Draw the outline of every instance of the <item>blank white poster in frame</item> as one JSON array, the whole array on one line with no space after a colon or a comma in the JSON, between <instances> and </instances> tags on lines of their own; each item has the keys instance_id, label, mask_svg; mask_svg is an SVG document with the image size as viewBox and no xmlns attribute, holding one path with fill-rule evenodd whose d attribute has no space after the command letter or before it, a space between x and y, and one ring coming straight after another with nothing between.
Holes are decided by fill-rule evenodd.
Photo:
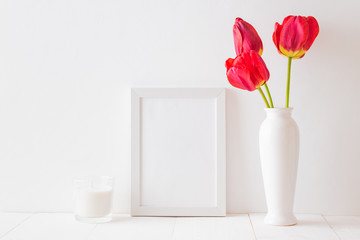
<instances>
[{"instance_id":1,"label":"blank white poster in frame","mask_svg":"<svg viewBox=\"0 0 360 240\"><path fill-rule=\"evenodd\" d=\"M132 90L132 174L131 215L136 216L226 216L226 157L225 134L225 88L193 88L189 89L155 88L137 88Z\"/></svg>"}]
</instances>

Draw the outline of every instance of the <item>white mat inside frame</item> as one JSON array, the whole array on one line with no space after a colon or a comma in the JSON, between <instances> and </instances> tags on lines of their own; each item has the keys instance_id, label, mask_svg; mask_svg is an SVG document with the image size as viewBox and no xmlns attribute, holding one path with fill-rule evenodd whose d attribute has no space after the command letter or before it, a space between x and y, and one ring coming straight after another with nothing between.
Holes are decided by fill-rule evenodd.
<instances>
[{"instance_id":1,"label":"white mat inside frame","mask_svg":"<svg viewBox=\"0 0 360 240\"><path fill-rule=\"evenodd\" d=\"M131 212L133 216L226 216L225 135L225 89L216 88L202 89L132 89L132 205Z\"/></svg>"}]
</instances>

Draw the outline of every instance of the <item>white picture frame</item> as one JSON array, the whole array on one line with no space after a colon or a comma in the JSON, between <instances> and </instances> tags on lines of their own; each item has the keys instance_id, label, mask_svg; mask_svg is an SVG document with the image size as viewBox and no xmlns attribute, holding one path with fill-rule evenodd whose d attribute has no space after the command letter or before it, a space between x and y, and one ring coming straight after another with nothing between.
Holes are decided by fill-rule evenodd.
<instances>
[{"instance_id":1,"label":"white picture frame","mask_svg":"<svg viewBox=\"0 0 360 240\"><path fill-rule=\"evenodd\" d=\"M226 216L226 159L225 130L225 89L221 88L133 88L132 93L132 159L131 212L132 216Z\"/></svg>"}]
</instances>

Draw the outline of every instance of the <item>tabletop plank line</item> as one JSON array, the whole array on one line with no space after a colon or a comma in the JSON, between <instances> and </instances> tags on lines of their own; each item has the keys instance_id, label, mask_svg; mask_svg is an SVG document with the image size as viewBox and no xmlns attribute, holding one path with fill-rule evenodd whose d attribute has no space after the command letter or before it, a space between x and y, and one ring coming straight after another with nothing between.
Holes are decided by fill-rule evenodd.
<instances>
[{"instance_id":1,"label":"tabletop plank line","mask_svg":"<svg viewBox=\"0 0 360 240\"><path fill-rule=\"evenodd\" d=\"M338 234L334 228L328 221L325 217L324 215L320 215L322 216L324 220L333 231L337 236L339 240L342 240L340 236Z\"/></svg>"},{"instance_id":2,"label":"tabletop plank line","mask_svg":"<svg viewBox=\"0 0 360 240\"><path fill-rule=\"evenodd\" d=\"M0 239L1 239L7 235L9 233L14 230L30 218L35 214L17 213L0 213Z\"/></svg>"},{"instance_id":3,"label":"tabletop plank line","mask_svg":"<svg viewBox=\"0 0 360 240\"><path fill-rule=\"evenodd\" d=\"M249 213L246 215L248 215L248 219L249 219L251 226L254 236L255 240L257 240L257 239L254 227Z\"/></svg>"},{"instance_id":4,"label":"tabletop plank line","mask_svg":"<svg viewBox=\"0 0 360 240\"><path fill-rule=\"evenodd\" d=\"M254 213L246 214L229 214L225 217L132 217L128 214L114 214L112 222L100 224L87 224L76 221L72 213L0 213L0 240L27 240L31 239L42 240L64 240L116 240L120 239L129 240L207 240L236 240L240 239L253 240L266 240L270 239L283 240L311 239L318 240L322 239L331 240L360 240L360 216L331 216L304 214L297 214L298 225L287 227L271 226L264 223L265 214Z\"/></svg>"},{"instance_id":5,"label":"tabletop plank line","mask_svg":"<svg viewBox=\"0 0 360 240\"><path fill-rule=\"evenodd\" d=\"M323 216L324 218L332 228L337 235L338 235L341 240L359 240L360 238L360 216Z\"/></svg>"},{"instance_id":6,"label":"tabletop plank line","mask_svg":"<svg viewBox=\"0 0 360 240\"><path fill-rule=\"evenodd\" d=\"M80 240L84 239L94 226L94 224L89 224L81 223L76 221L73 214L55 213L39 213L33 215L26 221L21 224L16 228L12 231L5 235L1 240L27 240L31 239L42 240L46 240L50 239L54 240L73 239Z\"/></svg>"}]
</instances>

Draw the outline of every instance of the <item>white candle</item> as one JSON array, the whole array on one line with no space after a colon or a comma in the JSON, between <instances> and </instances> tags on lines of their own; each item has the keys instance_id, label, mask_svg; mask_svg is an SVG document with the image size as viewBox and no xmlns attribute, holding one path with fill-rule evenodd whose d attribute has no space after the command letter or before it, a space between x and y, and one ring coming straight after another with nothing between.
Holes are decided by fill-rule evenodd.
<instances>
[{"instance_id":1,"label":"white candle","mask_svg":"<svg viewBox=\"0 0 360 240\"><path fill-rule=\"evenodd\" d=\"M111 220L112 192L113 194L112 178L108 177L86 177L84 178L79 178L75 180L75 193L74 191L75 199L75 215L77 220L88 222L106 222Z\"/></svg>"},{"instance_id":2,"label":"white candle","mask_svg":"<svg viewBox=\"0 0 360 240\"><path fill-rule=\"evenodd\" d=\"M103 187L92 187L81 189L80 187L76 193L76 201L75 214L81 217L86 217L91 218L98 217L102 217L110 214L111 208L112 188L105 186Z\"/></svg>"}]
</instances>

